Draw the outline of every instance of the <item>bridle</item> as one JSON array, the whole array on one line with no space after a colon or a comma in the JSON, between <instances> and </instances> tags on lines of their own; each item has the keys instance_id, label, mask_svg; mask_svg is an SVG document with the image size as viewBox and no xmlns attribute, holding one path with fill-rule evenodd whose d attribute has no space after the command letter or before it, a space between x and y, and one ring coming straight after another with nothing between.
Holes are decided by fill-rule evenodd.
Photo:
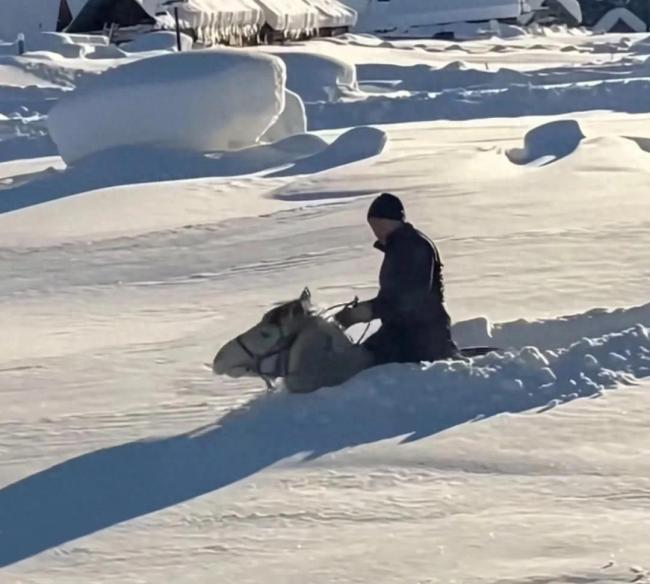
<instances>
[{"instance_id":1,"label":"bridle","mask_svg":"<svg viewBox=\"0 0 650 584\"><path fill-rule=\"evenodd\" d=\"M291 335L285 335L281 326L279 326L281 337L277 345L273 348L261 354L257 354L246 345L243 339L243 335L238 335L234 340L238 345L254 363L252 371L265 381L268 391L272 391L276 388L273 383L273 379L286 378L289 374L289 358L290 350L298 335L298 332ZM331 306L316 315L322 317L334 309L344 307L352 307L357 305L359 301L357 296L353 301ZM274 367L268 371L264 371L264 361L277 356ZM361 344L369 328L370 324L369 322L364 332L361 337L355 344Z\"/></svg>"},{"instance_id":2,"label":"bridle","mask_svg":"<svg viewBox=\"0 0 650 584\"><path fill-rule=\"evenodd\" d=\"M246 345L243 340L243 335L239 335L234 339L241 349L254 361L253 372L265 381L268 391L274 390L273 380L279 378L288 376L289 372L289 351L296 339L297 335L284 335L281 327L279 327L282 335L278 344L272 349L261 354L257 354ZM279 357L275 362L275 367L268 371L264 371L264 361L276 356Z\"/></svg>"}]
</instances>

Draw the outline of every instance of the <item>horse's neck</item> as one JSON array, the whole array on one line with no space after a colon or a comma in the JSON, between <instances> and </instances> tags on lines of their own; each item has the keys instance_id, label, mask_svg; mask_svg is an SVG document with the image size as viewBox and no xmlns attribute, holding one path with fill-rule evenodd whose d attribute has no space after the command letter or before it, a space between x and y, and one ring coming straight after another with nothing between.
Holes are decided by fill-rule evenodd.
<instances>
[{"instance_id":1,"label":"horse's neck","mask_svg":"<svg viewBox=\"0 0 650 584\"><path fill-rule=\"evenodd\" d=\"M309 315L305 315L286 321L282 325L285 336L295 338L301 334L305 329L311 327L312 323L317 317Z\"/></svg>"},{"instance_id":2,"label":"horse's neck","mask_svg":"<svg viewBox=\"0 0 650 584\"><path fill-rule=\"evenodd\" d=\"M295 335L294 341L292 347L299 346L306 342L310 342L318 338L327 340L327 344L334 353L344 353L354 348L354 344L352 342L338 325L319 316L309 316L302 324L303 325Z\"/></svg>"},{"instance_id":3,"label":"horse's neck","mask_svg":"<svg viewBox=\"0 0 650 584\"><path fill-rule=\"evenodd\" d=\"M313 334L315 330L331 338L335 346L342 348L350 346L352 343L341 329L334 323L319 316L312 316L307 318L300 332L305 332L307 331Z\"/></svg>"},{"instance_id":4,"label":"horse's neck","mask_svg":"<svg viewBox=\"0 0 650 584\"><path fill-rule=\"evenodd\" d=\"M362 347L356 347L338 326L319 317L313 317L304 323L304 325L296 337L289 354L288 369L289 374L285 379L286 387L293 392L308 392L324 386L338 385L359 371L371 365L371 355Z\"/></svg>"}]
</instances>

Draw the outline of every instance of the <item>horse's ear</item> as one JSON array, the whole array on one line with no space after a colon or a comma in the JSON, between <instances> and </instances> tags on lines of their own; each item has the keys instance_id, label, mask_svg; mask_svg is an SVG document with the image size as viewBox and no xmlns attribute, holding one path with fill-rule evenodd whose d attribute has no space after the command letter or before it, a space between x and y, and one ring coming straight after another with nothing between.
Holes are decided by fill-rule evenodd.
<instances>
[{"instance_id":1,"label":"horse's ear","mask_svg":"<svg viewBox=\"0 0 650 584\"><path fill-rule=\"evenodd\" d=\"M305 310L309 309L311 305L311 295L310 291L308 287L305 287L301 294L299 299Z\"/></svg>"}]
</instances>

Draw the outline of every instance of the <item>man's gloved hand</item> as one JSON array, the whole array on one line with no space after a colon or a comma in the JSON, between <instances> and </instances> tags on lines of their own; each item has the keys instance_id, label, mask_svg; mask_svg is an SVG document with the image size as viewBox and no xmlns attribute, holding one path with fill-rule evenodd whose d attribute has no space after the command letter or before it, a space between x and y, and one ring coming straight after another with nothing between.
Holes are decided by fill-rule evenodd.
<instances>
[{"instance_id":1,"label":"man's gloved hand","mask_svg":"<svg viewBox=\"0 0 650 584\"><path fill-rule=\"evenodd\" d=\"M355 305L347 307L334 315L334 320L340 324L345 329L357 323L373 321L373 314L371 302L364 302Z\"/></svg>"}]
</instances>

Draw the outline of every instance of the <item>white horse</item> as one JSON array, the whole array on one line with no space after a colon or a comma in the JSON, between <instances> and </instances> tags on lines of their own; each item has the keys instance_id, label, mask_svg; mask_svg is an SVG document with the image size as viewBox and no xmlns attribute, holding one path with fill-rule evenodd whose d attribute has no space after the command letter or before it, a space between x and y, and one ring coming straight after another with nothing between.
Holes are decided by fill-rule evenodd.
<instances>
[{"instance_id":1,"label":"white horse","mask_svg":"<svg viewBox=\"0 0 650 584\"><path fill-rule=\"evenodd\" d=\"M339 385L359 372L374 365L373 358L370 352L362 346L353 343L339 326L318 314L312 305L310 292L306 287L298 299L278 306L267 312L259 323L227 343L218 351L213 362L214 373L231 377L261 377L270 388L272 380L283 378L286 388L292 393L307 393L322 387Z\"/></svg>"},{"instance_id":2,"label":"white horse","mask_svg":"<svg viewBox=\"0 0 650 584\"><path fill-rule=\"evenodd\" d=\"M287 389L293 393L307 393L323 387L339 385L358 373L375 365L373 355L361 345L352 342L338 324L326 319L313 308L309 291L306 287L298 299L273 308L265 314L260 322L224 345L218 352L213 361L213 373L233 377L258 377L264 379L270 389L274 379L283 378ZM479 356L498 349L491 347L471 347L461 349L458 359Z\"/></svg>"}]
</instances>

